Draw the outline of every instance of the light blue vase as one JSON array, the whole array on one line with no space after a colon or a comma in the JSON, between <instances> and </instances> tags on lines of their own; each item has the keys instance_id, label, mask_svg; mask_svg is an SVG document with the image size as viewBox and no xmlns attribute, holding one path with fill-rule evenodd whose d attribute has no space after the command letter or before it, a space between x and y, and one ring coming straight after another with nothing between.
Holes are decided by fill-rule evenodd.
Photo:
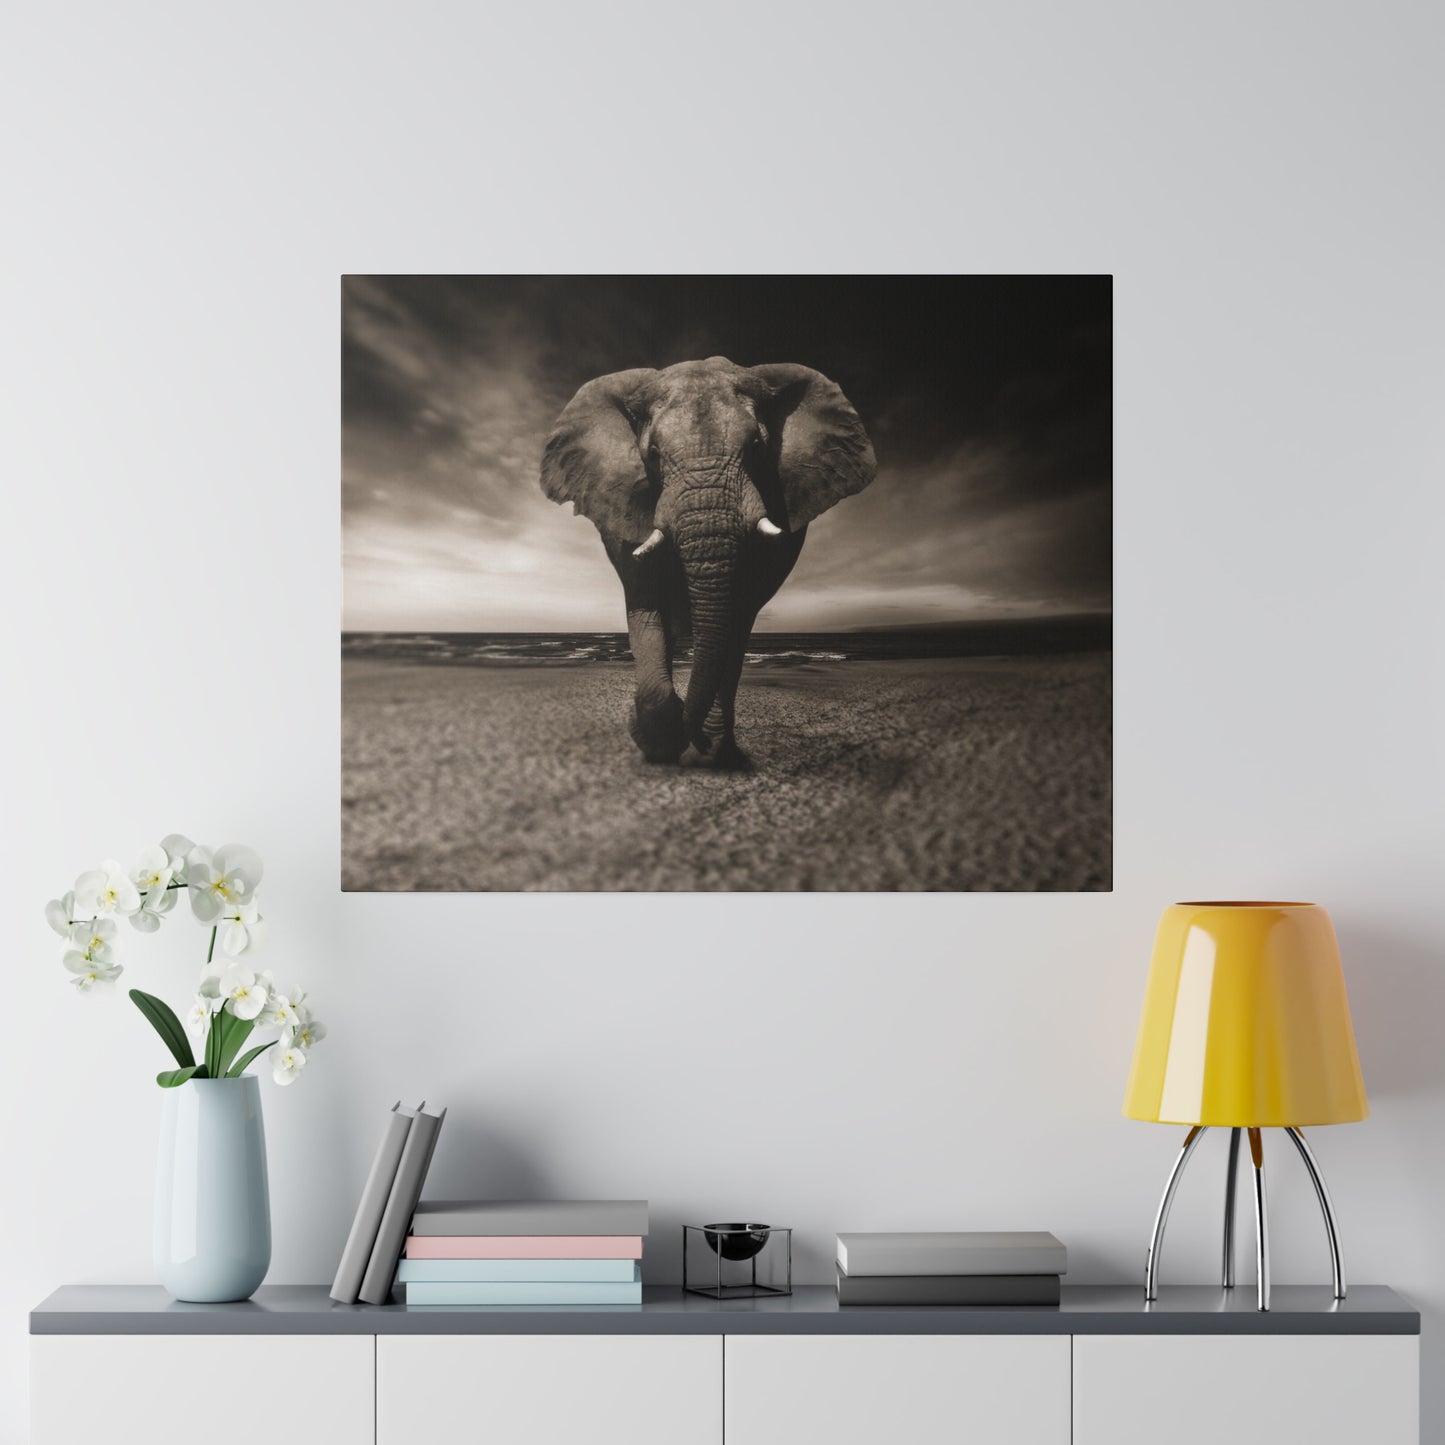
<instances>
[{"instance_id":1,"label":"light blue vase","mask_svg":"<svg viewBox=\"0 0 1445 1445\"><path fill-rule=\"evenodd\" d=\"M259 1083L254 1075L234 1079L196 1080L163 1091L154 1230L154 1261L162 1284L175 1299L199 1303L249 1299L267 1274L271 1251L268 1182Z\"/></svg>"}]
</instances>

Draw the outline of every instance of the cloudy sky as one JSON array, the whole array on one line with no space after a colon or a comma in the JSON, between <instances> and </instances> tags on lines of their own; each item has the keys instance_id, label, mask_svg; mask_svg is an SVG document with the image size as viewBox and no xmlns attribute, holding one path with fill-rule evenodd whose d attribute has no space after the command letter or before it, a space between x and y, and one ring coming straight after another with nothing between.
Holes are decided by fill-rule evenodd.
<instances>
[{"instance_id":1,"label":"cloudy sky","mask_svg":"<svg viewBox=\"0 0 1445 1445\"><path fill-rule=\"evenodd\" d=\"M545 499L538 484L540 454L551 423L579 386L598 374L722 354L742 365L796 361L819 369L839 383L868 427L880 465L875 482L813 523L796 571L759 619L759 630L820 630L1107 610L1111 603L1111 292L1108 278L748 277L605 278L349 277L343 285L343 462L344 626L347 630L620 631L626 628L621 591L592 523Z\"/></svg>"}]
</instances>

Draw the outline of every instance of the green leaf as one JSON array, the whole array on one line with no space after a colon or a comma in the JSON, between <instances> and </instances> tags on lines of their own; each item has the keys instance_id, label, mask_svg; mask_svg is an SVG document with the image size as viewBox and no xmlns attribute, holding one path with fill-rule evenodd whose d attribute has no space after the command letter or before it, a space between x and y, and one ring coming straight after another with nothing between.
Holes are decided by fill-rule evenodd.
<instances>
[{"instance_id":1,"label":"green leaf","mask_svg":"<svg viewBox=\"0 0 1445 1445\"><path fill-rule=\"evenodd\" d=\"M225 1020L228 1016L222 1008L212 1015L208 1029L205 1048L205 1064L210 1078L218 1078L222 1076L218 1064L223 1032L225 1027Z\"/></svg>"},{"instance_id":2,"label":"green leaf","mask_svg":"<svg viewBox=\"0 0 1445 1445\"><path fill-rule=\"evenodd\" d=\"M241 1047L254 1028L254 1021L242 1019L232 1014L222 1014L227 1022L223 1025L215 1075L218 1078L228 1077L227 1072Z\"/></svg>"},{"instance_id":3,"label":"green leaf","mask_svg":"<svg viewBox=\"0 0 1445 1445\"><path fill-rule=\"evenodd\" d=\"M157 1083L161 1086L167 1088L177 1087L194 1077L205 1077L205 1071L204 1066L192 1065L185 1068L161 1072L156 1077Z\"/></svg>"},{"instance_id":4,"label":"green leaf","mask_svg":"<svg viewBox=\"0 0 1445 1445\"><path fill-rule=\"evenodd\" d=\"M128 992L131 999L156 1030L178 1064L183 1069L193 1067L195 1062L189 1041L177 1016L163 1000L138 990L133 989Z\"/></svg>"},{"instance_id":5,"label":"green leaf","mask_svg":"<svg viewBox=\"0 0 1445 1445\"><path fill-rule=\"evenodd\" d=\"M231 1078L239 1077L253 1061L268 1049L274 1046L280 1040L273 1040L265 1044L254 1047L241 1057L230 1069L226 1077Z\"/></svg>"}]
</instances>

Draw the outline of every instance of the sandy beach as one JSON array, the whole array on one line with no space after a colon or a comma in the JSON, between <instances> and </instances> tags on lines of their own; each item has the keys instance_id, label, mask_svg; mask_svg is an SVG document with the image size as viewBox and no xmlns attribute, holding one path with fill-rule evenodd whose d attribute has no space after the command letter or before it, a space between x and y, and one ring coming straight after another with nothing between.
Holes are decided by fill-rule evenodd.
<instances>
[{"instance_id":1,"label":"sandy beach","mask_svg":"<svg viewBox=\"0 0 1445 1445\"><path fill-rule=\"evenodd\" d=\"M631 667L611 662L565 667L474 667L350 657L343 660L343 889L356 891L541 890L1099 890L1111 887L1111 657L1093 655L863 661L747 671L738 698L738 738L757 766L751 774L722 774L645 765L624 730L632 691Z\"/></svg>"}]
</instances>

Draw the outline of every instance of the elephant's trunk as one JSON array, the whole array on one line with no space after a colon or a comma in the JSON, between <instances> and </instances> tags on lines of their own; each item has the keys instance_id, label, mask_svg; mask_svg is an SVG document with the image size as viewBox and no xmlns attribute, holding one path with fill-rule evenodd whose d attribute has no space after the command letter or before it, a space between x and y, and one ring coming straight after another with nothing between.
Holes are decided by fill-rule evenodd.
<instances>
[{"instance_id":1,"label":"elephant's trunk","mask_svg":"<svg viewBox=\"0 0 1445 1445\"><path fill-rule=\"evenodd\" d=\"M703 727L721 689L736 628L739 562L744 538L764 513L756 492L740 468L735 467L700 479L694 477L680 494L673 514L671 531L685 575L692 617L694 660L684 705L684 724L688 740L705 752L710 746Z\"/></svg>"}]
</instances>

